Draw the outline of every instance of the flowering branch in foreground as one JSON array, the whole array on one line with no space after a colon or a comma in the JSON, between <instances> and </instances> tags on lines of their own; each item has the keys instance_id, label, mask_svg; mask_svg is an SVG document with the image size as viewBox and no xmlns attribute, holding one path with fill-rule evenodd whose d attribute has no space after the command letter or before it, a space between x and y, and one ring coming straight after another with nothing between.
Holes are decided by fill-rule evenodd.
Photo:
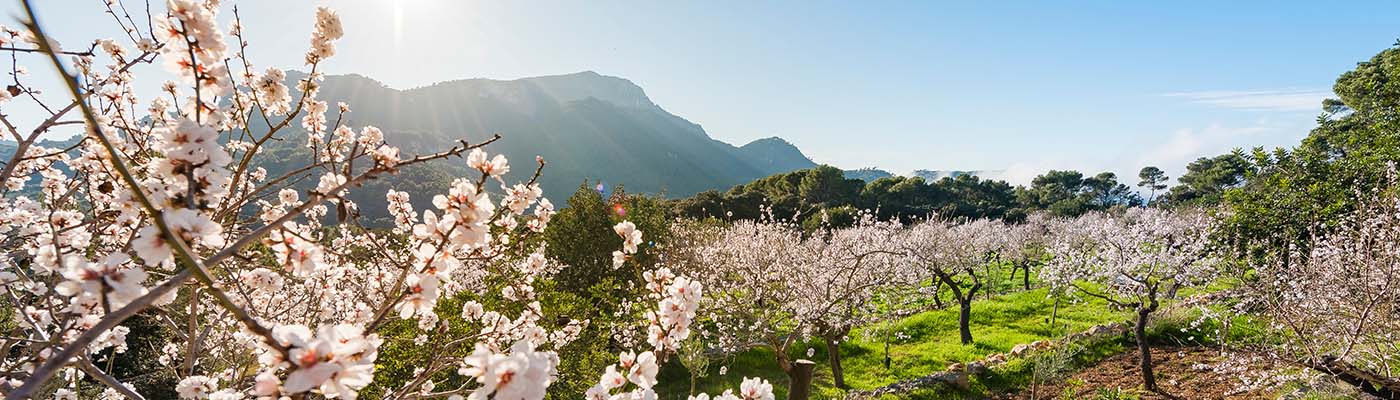
<instances>
[{"instance_id":1,"label":"flowering branch in foreground","mask_svg":"<svg viewBox=\"0 0 1400 400\"><path fill-rule=\"evenodd\" d=\"M317 99L321 64L333 57L344 30L335 12L320 7L305 60L312 73L295 83L300 95L295 99L280 68L254 72L238 11L227 29L220 26L218 1L172 0L144 28L129 16L114 18L128 34L126 40L96 39L87 51L64 50L46 34L28 2L24 32L0 27L0 51L37 58L56 69L67 86L67 107L51 108L21 79L28 72L15 62L13 90L0 91L0 106L24 97L50 114L26 133L0 113L0 121L18 149L0 171L0 225L6 257L0 267L5 303L16 310L17 329L0 341L7 355L0 365L0 390L10 399L29 398L51 389L60 397L72 395L84 374L109 387L101 396L140 399L142 395L100 366L128 350L126 320L140 313L157 315L170 331L160 361L180 378L176 390L182 398L308 397L352 398L372 383L383 340L378 331L389 319L411 320L443 349L400 388L387 391L384 397L415 397L432 389L431 375L454 370L472 382L432 396L539 400L554 380L559 359L555 350L575 339L588 322L545 316L532 285L561 268L527 239L545 231L555 209L536 184L545 164L542 158L527 181L507 184L510 162L482 148L501 137L407 158L380 129L343 125L349 106L340 103L335 119L327 102ZM618 362L638 396L653 388L657 367L689 334L701 293L700 284L662 268L646 273L648 297L658 305L646 314L648 351L624 351ZM432 199L432 209L415 212L407 192L384 193L395 225L389 232L363 228L349 193L365 182L411 166L449 157L463 157L476 174L459 178ZM469 301L461 316L481 330L466 337L450 337L436 306L440 299L493 288L513 306L497 311ZM258 166L267 144L292 139L299 127L311 159L279 177ZM177 79L161 86L162 97L140 100L135 94L142 83L131 66L158 61ZM85 128L72 148L45 148L37 138L69 124ZM626 222L615 229L624 238L623 261L635 252L643 234ZM744 384L745 398L765 398L758 380ZM294 184L310 176L316 183L313 189L299 191ZM602 382L611 382L616 369L607 370Z\"/></svg>"}]
</instances>

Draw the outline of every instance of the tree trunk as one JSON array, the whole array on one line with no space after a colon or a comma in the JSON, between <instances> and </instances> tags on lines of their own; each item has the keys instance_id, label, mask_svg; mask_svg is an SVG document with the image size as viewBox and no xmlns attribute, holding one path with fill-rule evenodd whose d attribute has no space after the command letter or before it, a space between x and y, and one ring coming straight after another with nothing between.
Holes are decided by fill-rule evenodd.
<instances>
[{"instance_id":1,"label":"tree trunk","mask_svg":"<svg viewBox=\"0 0 1400 400\"><path fill-rule=\"evenodd\" d=\"M1153 391L1157 390L1155 379L1152 368L1152 364L1150 351L1145 332L1151 310L1147 308L1138 308L1138 317L1134 326L1140 357L1140 368L1145 390Z\"/></svg>"},{"instance_id":2,"label":"tree trunk","mask_svg":"<svg viewBox=\"0 0 1400 400\"><path fill-rule=\"evenodd\" d=\"M794 365L791 363L786 354L786 348L773 347L777 363L782 371L790 376L794 373Z\"/></svg>"},{"instance_id":3,"label":"tree trunk","mask_svg":"<svg viewBox=\"0 0 1400 400\"><path fill-rule=\"evenodd\" d=\"M843 389L847 389L844 380L843 368L841 364L839 343L834 339L830 338L826 338L826 345L832 372L834 384L837 388Z\"/></svg>"},{"instance_id":4,"label":"tree trunk","mask_svg":"<svg viewBox=\"0 0 1400 400\"><path fill-rule=\"evenodd\" d=\"M1059 305L1061 300L1060 296L1056 295L1054 303L1052 310L1052 315L1050 321L1050 325L1052 329L1055 327Z\"/></svg>"},{"instance_id":5,"label":"tree trunk","mask_svg":"<svg viewBox=\"0 0 1400 400\"><path fill-rule=\"evenodd\" d=\"M893 321L887 323L890 324L884 328L883 333L884 351L883 364L886 370L890 369L892 361L890 354L890 340L896 326Z\"/></svg>"},{"instance_id":6,"label":"tree trunk","mask_svg":"<svg viewBox=\"0 0 1400 400\"><path fill-rule=\"evenodd\" d=\"M945 307L942 301L941 296L941 289L943 284L940 281L935 284L933 295L933 298L935 305L938 309L942 309Z\"/></svg>"},{"instance_id":7,"label":"tree trunk","mask_svg":"<svg viewBox=\"0 0 1400 400\"><path fill-rule=\"evenodd\" d=\"M811 392L811 386L815 363L809 360L801 359L795 362L791 366L788 396L788 400L809 400Z\"/></svg>"},{"instance_id":8,"label":"tree trunk","mask_svg":"<svg viewBox=\"0 0 1400 400\"><path fill-rule=\"evenodd\" d=\"M1343 360L1328 355L1321 363L1311 362L1305 363L1314 369L1335 375L1340 379L1364 392L1382 399L1400 399L1400 379L1391 378L1358 368Z\"/></svg>"},{"instance_id":9,"label":"tree trunk","mask_svg":"<svg viewBox=\"0 0 1400 400\"><path fill-rule=\"evenodd\" d=\"M1023 289L1027 291L1031 290L1030 281L1030 264L1026 263L1023 267L1024 268L1023 281Z\"/></svg>"},{"instance_id":10,"label":"tree trunk","mask_svg":"<svg viewBox=\"0 0 1400 400\"><path fill-rule=\"evenodd\" d=\"M959 299L959 304L960 308L959 313L959 330L961 342L964 345L968 345L973 343L973 339L970 330L970 315L972 296L970 295L965 299Z\"/></svg>"},{"instance_id":11,"label":"tree trunk","mask_svg":"<svg viewBox=\"0 0 1400 400\"><path fill-rule=\"evenodd\" d=\"M976 293L981 287L981 282L971 268L966 271L973 281L972 286L964 293L955 281L948 274L941 271L935 271L936 276L945 284L949 286L960 308L959 313L959 327L961 343L964 345L973 344L973 339L970 330L970 317L971 303L976 297Z\"/></svg>"},{"instance_id":12,"label":"tree trunk","mask_svg":"<svg viewBox=\"0 0 1400 400\"><path fill-rule=\"evenodd\" d=\"M884 358L883 363L886 370L889 370L891 367L892 360L890 356L890 343L887 335L885 340L884 347Z\"/></svg>"}]
</instances>

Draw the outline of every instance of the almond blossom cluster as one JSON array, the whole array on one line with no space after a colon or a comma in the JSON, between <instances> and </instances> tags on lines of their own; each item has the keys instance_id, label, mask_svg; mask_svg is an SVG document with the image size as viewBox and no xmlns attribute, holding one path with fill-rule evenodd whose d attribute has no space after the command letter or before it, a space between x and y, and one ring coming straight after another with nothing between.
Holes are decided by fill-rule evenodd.
<instances>
[{"instance_id":1,"label":"almond blossom cluster","mask_svg":"<svg viewBox=\"0 0 1400 400\"><path fill-rule=\"evenodd\" d=\"M691 400L773 400L775 397L773 393L772 385L768 382L759 378L744 378L741 382L739 390L737 394L731 390L727 390L720 394L712 397L704 393L694 396L688 397Z\"/></svg>"},{"instance_id":2,"label":"almond blossom cluster","mask_svg":"<svg viewBox=\"0 0 1400 400\"><path fill-rule=\"evenodd\" d=\"M612 255L613 264L614 268L620 268L628 259L632 255L638 252L638 246L642 240L642 232L638 230L633 222L624 221L613 227L614 231L623 241L623 249L614 251Z\"/></svg>"},{"instance_id":3,"label":"almond blossom cluster","mask_svg":"<svg viewBox=\"0 0 1400 400\"><path fill-rule=\"evenodd\" d=\"M349 324L321 325L314 334L304 325L282 325L274 329L273 334L280 344L289 348L287 359L282 359L280 353L271 351L261 354L259 361L266 369L255 378L254 394L260 396L276 396L282 393L302 393L314 388L328 398L355 398L357 390L364 388L371 382L378 348L382 342L376 334L365 335L361 327ZM279 385L277 370L287 368L295 367Z\"/></svg>"}]
</instances>

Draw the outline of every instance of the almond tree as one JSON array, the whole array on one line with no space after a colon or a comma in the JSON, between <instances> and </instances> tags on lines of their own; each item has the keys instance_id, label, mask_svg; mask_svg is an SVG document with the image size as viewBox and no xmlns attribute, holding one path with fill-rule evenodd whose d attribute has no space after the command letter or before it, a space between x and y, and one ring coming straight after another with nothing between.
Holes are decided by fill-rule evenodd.
<instances>
[{"instance_id":1,"label":"almond tree","mask_svg":"<svg viewBox=\"0 0 1400 400\"><path fill-rule=\"evenodd\" d=\"M1023 290L1031 290L1030 278L1033 268L1045 262L1049 255L1047 248L1047 243L1051 238L1051 234L1055 221L1054 217L1044 212L1039 212L1030 215L1025 222L1009 227L1006 233L1003 250L998 256L1011 263L1011 280L1014 281L1018 271L1021 272Z\"/></svg>"},{"instance_id":2,"label":"almond tree","mask_svg":"<svg viewBox=\"0 0 1400 400\"><path fill-rule=\"evenodd\" d=\"M908 277L893 273L898 259L895 237L900 228L894 222L876 222L871 215L863 215L854 227L819 231L806 239L797 225L768 218L758 221L737 221L725 227L695 223L678 223L677 247L667 259L683 264L677 268L704 281L707 292L704 307L718 334L716 347L729 352L743 351L754 346L764 346L773 349L778 366L791 377L795 373L789 351L798 340L812 336L821 337L827 345L837 386L844 386L844 376L840 362L839 346L851 329L874 318L873 299L882 287Z\"/></svg>"},{"instance_id":3,"label":"almond tree","mask_svg":"<svg viewBox=\"0 0 1400 400\"><path fill-rule=\"evenodd\" d=\"M919 223L909 228L901 244L904 254L908 255L910 261L924 268L936 281L949 288L959 306L959 334L962 345L973 344L973 339L970 329L971 305L979 290L983 289L985 276L991 270L981 269L991 262L1002 245L1006 229L1005 225L998 221L981 219L959 224L936 219Z\"/></svg>"},{"instance_id":4,"label":"almond tree","mask_svg":"<svg viewBox=\"0 0 1400 400\"><path fill-rule=\"evenodd\" d=\"M792 344L805 335L812 327L795 306L801 295L793 283L793 278L802 274L815 260L816 256L805 251L800 230L790 223L768 220L764 221L737 221L726 227L713 227L679 224L680 229L702 230L698 232L677 232L677 238L704 238L689 243L697 247L683 251L693 252L692 262L673 265L688 276L694 276L702 282L709 294L704 300L704 313L714 325L718 349L728 352L744 351L754 346L766 346L773 350L778 366L786 373L791 374L793 369L788 350ZM680 246L684 239L678 239L673 246Z\"/></svg>"},{"instance_id":5,"label":"almond tree","mask_svg":"<svg viewBox=\"0 0 1400 400\"><path fill-rule=\"evenodd\" d=\"M1065 225L1051 248L1055 258L1042 272L1051 287L1106 301L1111 307L1134 310L1135 314L1134 331L1137 338L1142 378L1146 389L1157 391L1145 330L1151 315L1160 308L1160 302L1170 290L1206 284L1216 277L1216 258L1208 251L1210 219L1204 212L1190 210L1175 212L1158 209L1131 208L1121 215L1102 213L1087 214Z\"/></svg>"},{"instance_id":6,"label":"almond tree","mask_svg":"<svg viewBox=\"0 0 1400 400\"><path fill-rule=\"evenodd\" d=\"M790 281L799 294L796 314L811 320L815 335L821 337L825 343L835 386L846 389L839 344L845 341L853 328L871 323L886 315L879 312L875 297L895 285L917 285L917 275L899 271L905 264L896 240L903 228L896 222L877 222L871 214L862 214L854 227L834 229L804 242L806 251L815 255L814 261Z\"/></svg>"},{"instance_id":7,"label":"almond tree","mask_svg":"<svg viewBox=\"0 0 1400 400\"><path fill-rule=\"evenodd\" d=\"M1395 344L1395 335L1400 329L1400 265L1400 198L1390 195L1368 201L1370 205L1346 217L1325 237L1315 237L1315 244L1310 250L1278 249L1271 262L1255 266L1242 306L1260 310L1280 331L1281 348L1305 365L1364 383L1358 386L1380 397L1380 388L1400 394L1400 381L1388 374L1396 369L1400 351Z\"/></svg>"}]
</instances>

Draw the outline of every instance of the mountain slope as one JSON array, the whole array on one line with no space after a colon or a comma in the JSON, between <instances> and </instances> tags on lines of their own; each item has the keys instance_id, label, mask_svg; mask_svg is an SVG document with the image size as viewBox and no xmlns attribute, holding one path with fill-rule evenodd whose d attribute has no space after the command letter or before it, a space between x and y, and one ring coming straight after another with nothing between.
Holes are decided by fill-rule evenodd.
<instances>
[{"instance_id":1,"label":"mountain slope","mask_svg":"<svg viewBox=\"0 0 1400 400\"><path fill-rule=\"evenodd\" d=\"M739 148L739 156L750 164L762 169L783 172L816 167L818 165L803 155L797 147L778 137L770 137L753 141Z\"/></svg>"},{"instance_id":2,"label":"mountain slope","mask_svg":"<svg viewBox=\"0 0 1400 400\"><path fill-rule=\"evenodd\" d=\"M505 154L513 163L508 181L527 179L534 169L535 155L542 156L548 163L540 182L547 196L559 204L583 182L601 181L609 186L624 185L628 191L663 194L677 198L712 189L724 189L765 176L817 165L790 144L778 138L760 139L741 148L710 138L701 126L670 113L653 103L642 89L628 80L587 72L512 80L467 79L399 91L366 77L355 75L328 76L322 83L318 98L333 105L342 101L352 106L346 124L356 128L370 124L384 130L387 141L409 154L444 150L460 139L475 143L500 132L504 138L487 148L488 152ZM382 192L379 187L410 191L417 203L434 191L431 182L465 174L465 163L455 158L434 163L428 171L406 171L409 177L390 177L365 192ZM299 130L278 134L291 139L279 142L284 160L296 160L305 141ZM379 213L385 200L378 198L355 199L367 215ZM288 73L289 88L305 74ZM437 182L437 190L444 190L448 182Z\"/></svg>"}]
</instances>

